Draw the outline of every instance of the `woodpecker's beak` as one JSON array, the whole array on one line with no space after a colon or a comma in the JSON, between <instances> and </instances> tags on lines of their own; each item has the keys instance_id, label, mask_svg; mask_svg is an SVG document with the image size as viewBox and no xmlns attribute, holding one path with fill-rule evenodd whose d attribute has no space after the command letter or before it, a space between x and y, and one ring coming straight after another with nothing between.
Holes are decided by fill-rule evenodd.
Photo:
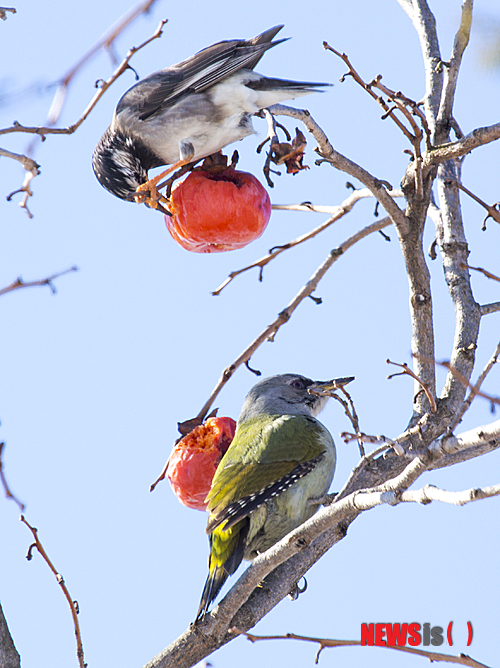
<instances>
[{"instance_id":1,"label":"woodpecker's beak","mask_svg":"<svg viewBox=\"0 0 500 668\"><path fill-rule=\"evenodd\" d=\"M343 387L354 380L355 380L355 377L342 377L340 378L334 379L327 381L315 381L309 386L308 391L311 394L319 396L330 396L334 391L339 389Z\"/></svg>"}]
</instances>

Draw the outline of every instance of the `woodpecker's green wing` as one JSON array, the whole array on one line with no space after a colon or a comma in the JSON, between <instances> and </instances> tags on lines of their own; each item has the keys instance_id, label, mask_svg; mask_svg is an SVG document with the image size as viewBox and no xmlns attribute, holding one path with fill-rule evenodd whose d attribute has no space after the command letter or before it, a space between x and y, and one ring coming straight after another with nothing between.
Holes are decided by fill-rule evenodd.
<instances>
[{"instance_id":1,"label":"woodpecker's green wing","mask_svg":"<svg viewBox=\"0 0 500 668\"><path fill-rule=\"evenodd\" d=\"M208 534L227 519L226 529L233 525L271 497L277 495L289 487L297 480L311 471L322 457L325 450L324 438L327 432L315 418L303 415L261 415L239 424L233 441L217 468L207 500L210 519L207 529Z\"/></svg>"},{"instance_id":2,"label":"woodpecker's green wing","mask_svg":"<svg viewBox=\"0 0 500 668\"><path fill-rule=\"evenodd\" d=\"M318 421L311 417L302 415L260 415L238 425L233 441L217 468L207 500L210 515L207 530L210 536L209 574L206 581L197 616L196 622L205 614L229 575L235 572L243 558L250 521L249 514L268 499L284 491L299 479L311 471L321 459L325 450L326 431Z\"/></svg>"}]
</instances>

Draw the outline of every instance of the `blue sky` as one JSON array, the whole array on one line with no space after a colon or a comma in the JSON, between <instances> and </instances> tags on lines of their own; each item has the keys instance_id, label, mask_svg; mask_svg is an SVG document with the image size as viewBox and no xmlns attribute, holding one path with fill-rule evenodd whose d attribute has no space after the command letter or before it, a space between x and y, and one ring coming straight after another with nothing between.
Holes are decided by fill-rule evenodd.
<instances>
[{"instance_id":1,"label":"blue sky","mask_svg":"<svg viewBox=\"0 0 500 668\"><path fill-rule=\"evenodd\" d=\"M222 372L294 296L334 246L373 220L373 201L361 201L350 214L317 238L280 256L265 270L262 284L254 270L239 277L217 299L209 295L229 274L325 220L325 214L274 212L264 236L241 251L211 255L190 254L172 242L161 215L114 198L97 184L91 168L92 150L109 123L116 101L134 82L132 71L119 78L74 136L51 136L35 151L42 173L33 183L32 220L15 204L0 197L0 287L20 276L33 281L76 264L80 270L56 280L57 295L42 287L2 296L1 439L7 441L4 462L11 489L27 504L26 518L39 529L43 543L78 603L86 660L91 668L141 666L184 631L195 614L206 575L207 545L204 514L181 507L165 482L150 495L149 486L159 473L176 437L176 423L197 414ZM442 505L377 508L354 522L347 537L310 571L308 592L295 603L285 600L255 628L255 633L297 633L340 638L358 638L361 622L455 623L455 653L464 651L490 666L497 657L496 629L500 591L496 565L499 550L497 498L461 508ZM162 36L131 61L141 77L178 61L220 39L252 36L280 22L291 40L266 53L257 70L271 76L335 83L327 92L301 99L339 151L397 187L407 163L405 138L353 81L338 83L346 67L322 46L323 39L347 55L367 81L381 73L387 85L419 100L424 90L422 60L414 28L396 2L262 2L236 6L231 1L171 3L158 0L150 14L137 20L115 43L119 57L151 35L162 18L170 19ZM411 363L407 282L394 231L389 244L378 234L362 241L335 264L317 289L322 305L306 300L272 343L261 346L250 363L265 375L295 371L317 379L354 374L356 381L350 387L364 432L395 437L403 430L411 414L412 381L403 377L387 381L386 359ZM1 128L16 120L27 125L44 124L56 82L130 5L116 0L89 3L24 3L2 25ZM0 598L25 668L77 666L70 613L52 574L36 553L31 563L24 559L31 537L12 501L1 500ZM460 77L455 114L464 132L499 121L499 74L482 66L486 26L500 20L496 1L477 2L481 29L474 29ZM325 165L315 167L311 141L304 161L312 168L298 175L276 177L271 202L338 204L347 196L346 176ZM313 664L315 648L292 642L250 644L240 638L209 658L215 668ZM471 249L470 264L498 273L499 226L491 220L482 233L483 210L464 198L466 230ZM499 452L425 477L420 481L455 490L498 483ZM464 162L464 184L488 203L498 202L498 142L478 150ZM437 358L448 359L453 339L454 318L439 260L429 261L434 299ZM74 79L60 124L74 123L94 93L94 82L111 74L109 58L102 52ZM342 648L323 652L321 665L417 666L425 660L374 648ZM331 401L321 418L337 440L338 466L333 488L340 489L358 459L356 445L343 445L337 433L350 428L339 405ZM221 414L237 417L245 394L257 378L240 368L215 402ZM448 58L459 17L459 1L434 1L443 57ZM499 314L482 319L476 376L499 342ZM264 158L254 153L260 137L251 137L238 144L241 168L260 176ZM0 159L2 194L19 188L24 174L16 162ZM499 300L497 284L474 274L475 298L481 303ZM492 421L488 403L477 401L463 422L463 430ZM27 137L9 135L1 145L17 153L26 150ZM498 369L486 381L484 390L499 394ZM475 632L473 645L466 648L466 622L472 621ZM429 222L424 243L430 245L434 235ZM265 121L254 121L261 137L265 132Z\"/></svg>"}]
</instances>

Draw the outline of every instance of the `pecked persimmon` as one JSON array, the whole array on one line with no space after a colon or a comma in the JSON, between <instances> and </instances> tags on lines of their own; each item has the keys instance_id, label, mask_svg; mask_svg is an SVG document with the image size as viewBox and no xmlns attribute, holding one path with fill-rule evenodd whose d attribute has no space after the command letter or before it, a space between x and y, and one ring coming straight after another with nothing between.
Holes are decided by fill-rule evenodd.
<instances>
[{"instance_id":1,"label":"pecked persimmon","mask_svg":"<svg viewBox=\"0 0 500 668\"><path fill-rule=\"evenodd\" d=\"M175 445L168 461L167 474L171 487L181 503L193 509L205 510L206 506L205 499L210 489L213 477L220 461L227 450L234 436L236 428L236 422L230 417L213 417L207 419L204 423L196 427Z\"/></svg>"},{"instance_id":2,"label":"pecked persimmon","mask_svg":"<svg viewBox=\"0 0 500 668\"><path fill-rule=\"evenodd\" d=\"M267 226L271 212L271 205L268 193L256 177L249 173L229 168L214 170L195 170L183 181L173 189L169 207L172 216L165 216L167 227L173 238L184 248L189 251L203 253L222 252L241 248L261 236Z\"/></svg>"}]
</instances>

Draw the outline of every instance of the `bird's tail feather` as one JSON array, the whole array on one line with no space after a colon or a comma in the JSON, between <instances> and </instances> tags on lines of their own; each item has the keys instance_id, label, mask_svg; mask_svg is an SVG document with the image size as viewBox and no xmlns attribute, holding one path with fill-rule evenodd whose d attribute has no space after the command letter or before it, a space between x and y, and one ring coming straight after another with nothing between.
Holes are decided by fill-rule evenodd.
<instances>
[{"instance_id":1,"label":"bird's tail feather","mask_svg":"<svg viewBox=\"0 0 500 668\"><path fill-rule=\"evenodd\" d=\"M207 612L210 605L217 596L228 577L234 573L242 561L249 527L249 518L245 519L225 532L224 525L217 528L210 536L209 574L204 587L195 623L199 622Z\"/></svg>"},{"instance_id":2,"label":"bird's tail feather","mask_svg":"<svg viewBox=\"0 0 500 668\"><path fill-rule=\"evenodd\" d=\"M315 90L319 87L324 87L334 85L329 83L311 82L304 82L274 78L270 78L262 76L258 79L246 82L245 81L245 86L257 91L276 90L282 89L285 90L295 89L304 93L309 92L324 92Z\"/></svg>"}]
</instances>

